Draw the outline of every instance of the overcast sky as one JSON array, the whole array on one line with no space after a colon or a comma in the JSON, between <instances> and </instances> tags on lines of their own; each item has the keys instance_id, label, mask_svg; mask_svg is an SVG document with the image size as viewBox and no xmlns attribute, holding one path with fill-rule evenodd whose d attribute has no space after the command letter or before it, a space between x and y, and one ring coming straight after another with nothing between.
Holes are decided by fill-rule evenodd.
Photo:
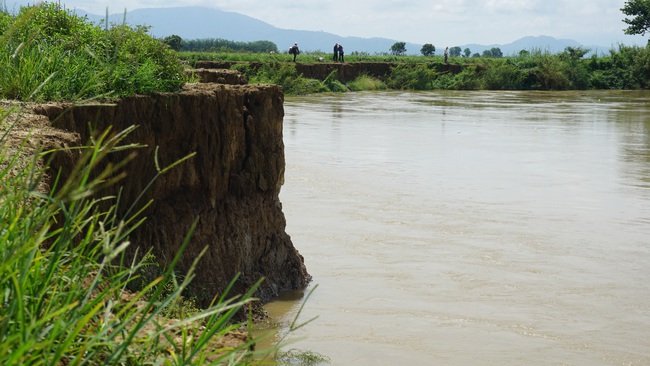
<instances>
[{"instance_id":1,"label":"overcast sky","mask_svg":"<svg viewBox=\"0 0 650 366\"><path fill-rule=\"evenodd\" d=\"M356 0L179 0L175 1L155 0L59 0L69 8L82 9L94 14L104 15L107 7L110 14L143 8L201 6L236 12L259 19L279 28L303 30L324 31L342 36L381 37L415 43L431 43L437 45L490 44L506 44L523 37L545 35L563 39L573 39L585 45L613 46L619 43L645 45L648 37L623 35L623 30L626 26L620 9L625 4L624 0ZM7 5L33 3L35 1L5 0Z\"/></svg>"}]
</instances>

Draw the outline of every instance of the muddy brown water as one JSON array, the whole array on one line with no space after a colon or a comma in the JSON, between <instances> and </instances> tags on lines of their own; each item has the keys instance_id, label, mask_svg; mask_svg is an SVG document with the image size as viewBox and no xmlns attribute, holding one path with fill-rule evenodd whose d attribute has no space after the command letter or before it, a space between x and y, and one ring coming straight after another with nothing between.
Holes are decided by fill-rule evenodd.
<instances>
[{"instance_id":1,"label":"muddy brown water","mask_svg":"<svg viewBox=\"0 0 650 366\"><path fill-rule=\"evenodd\" d=\"M370 92L286 98L284 128L287 168L281 196L289 234L318 286L303 309L300 319L319 318L287 337L294 342L285 347L317 352L330 358L333 365L639 365L650 364L650 141L650 92ZM293 294L266 306L281 325L281 336L301 304L301 294Z\"/></svg>"}]
</instances>

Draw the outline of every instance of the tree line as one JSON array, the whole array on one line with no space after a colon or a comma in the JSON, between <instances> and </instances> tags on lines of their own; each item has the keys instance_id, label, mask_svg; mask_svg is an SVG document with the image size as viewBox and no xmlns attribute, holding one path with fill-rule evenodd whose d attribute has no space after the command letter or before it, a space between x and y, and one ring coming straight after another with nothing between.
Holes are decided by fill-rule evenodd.
<instances>
[{"instance_id":1,"label":"tree line","mask_svg":"<svg viewBox=\"0 0 650 366\"><path fill-rule=\"evenodd\" d=\"M244 42L234 41L217 38L186 40L177 35L171 35L163 39L164 43L174 50L178 51L201 52L242 52L263 53L278 52L277 45L273 42L264 40L248 42Z\"/></svg>"}]
</instances>

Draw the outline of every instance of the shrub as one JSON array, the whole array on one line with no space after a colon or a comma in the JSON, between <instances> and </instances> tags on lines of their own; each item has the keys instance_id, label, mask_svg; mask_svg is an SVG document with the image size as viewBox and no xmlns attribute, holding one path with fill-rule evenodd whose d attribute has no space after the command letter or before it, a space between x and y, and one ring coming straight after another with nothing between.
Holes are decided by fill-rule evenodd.
<instances>
[{"instance_id":1,"label":"shrub","mask_svg":"<svg viewBox=\"0 0 650 366\"><path fill-rule=\"evenodd\" d=\"M344 92L348 91L348 88L342 83L337 80L336 79L337 70L333 70L325 79L322 83L330 92Z\"/></svg>"},{"instance_id":2,"label":"shrub","mask_svg":"<svg viewBox=\"0 0 650 366\"><path fill-rule=\"evenodd\" d=\"M17 16L12 16L2 13L0 27L7 28L0 38L0 97L30 101L74 100L105 95L120 97L136 94L146 94L158 91L178 91L185 82L185 74L176 54L162 42L146 34L147 29L141 27L134 29L124 25L116 26L109 29L102 29L89 23L83 18L63 9L58 4L44 3L40 5L21 8Z\"/></svg>"},{"instance_id":3,"label":"shrub","mask_svg":"<svg viewBox=\"0 0 650 366\"><path fill-rule=\"evenodd\" d=\"M432 82L438 77L437 72L432 68L436 66L431 66L427 64L412 65L407 64L403 65L399 65L391 68L391 72L386 82L389 88L396 89L429 90L433 88Z\"/></svg>"},{"instance_id":4,"label":"shrub","mask_svg":"<svg viewBox=\"0 0 650 366\"><path fill-rule=\"evenodd\" d=\"M378 79L371 77L367 75L362 75L357 78L348 84L349 88L353 91L376 90L383 90L387 89L386 84L382 81Z\"/></svg>"}]
</instances>

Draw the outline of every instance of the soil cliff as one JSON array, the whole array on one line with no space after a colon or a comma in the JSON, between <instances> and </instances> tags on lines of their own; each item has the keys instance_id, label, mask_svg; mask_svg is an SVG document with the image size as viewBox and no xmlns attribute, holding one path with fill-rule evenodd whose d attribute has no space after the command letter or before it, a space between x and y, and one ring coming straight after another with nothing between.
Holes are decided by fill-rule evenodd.
<instances>
[{"instance_id":1,"label":"soil cliff","mask_svg":"<svg viewBox=\"0 0 650 366\"><path fill-rule=\"evenodd\" d=\"M236 274L242 274L231 294L244 292L262 276L266 279L256 295L266 300L283 290L304 288L310 280L302 258L285 231L286 222L279 197L284 175L285 163L283 137L283 93L278 86L201 84L186 85L184 92L138 96L112 101L114 105L97 105L75 106L64 104L39 105L33 109L36 114L47 116L55 127L78 135L81 143L88 141L92 134L110 127L116 132L133 125L139 126L129 137L129 141L146 145L126 169L128 176L120 183L122 212L144 191L140 204L154 200L145 212L147 220L131 237L131 254L138 246L141 253L150 247L162 265L173 258L195 219L198 224L180 264L180 271L186 270L205 246L210 247L199 263L193 286L201 295L198 300L204 304L223 291ZM196 155L158 178L150 188L144 190L157 172L154 162L156 148L160 166L164 167L191 153Z\"/></svg>"}]
</instances>

